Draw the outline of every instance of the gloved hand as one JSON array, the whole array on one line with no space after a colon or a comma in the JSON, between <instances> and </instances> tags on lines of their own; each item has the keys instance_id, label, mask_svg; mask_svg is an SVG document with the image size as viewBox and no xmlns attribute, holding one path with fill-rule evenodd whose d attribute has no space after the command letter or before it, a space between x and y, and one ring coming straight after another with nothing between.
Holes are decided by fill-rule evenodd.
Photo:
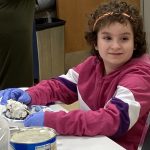
<instances>
[{"instance_id":1,"label":"gloved hand","mask_svg":"<svg viewBox=\"0 0 150 150\"><path fill-rule=\"evenodd\" d=\"M2 97L1 100L0 104L4 105L7 104L7 100L12 99L13 99L20 102L27 104L29 104L31 102L31 98L28 93L18 88L7 88L9 89L1 90L0 93L0 97Z\"/></svg>"},{"instance_id":2,"label":"gloved hand","mask_svg":"<svg viewBox=\"0 0 150 150\"><path fill-rule=\"evenodd\" d=\"M24 125L25 127L36 126L44 126L44 112L42 111L35 113L29 115L24 121Z\"/></svg>"}]
</instances>

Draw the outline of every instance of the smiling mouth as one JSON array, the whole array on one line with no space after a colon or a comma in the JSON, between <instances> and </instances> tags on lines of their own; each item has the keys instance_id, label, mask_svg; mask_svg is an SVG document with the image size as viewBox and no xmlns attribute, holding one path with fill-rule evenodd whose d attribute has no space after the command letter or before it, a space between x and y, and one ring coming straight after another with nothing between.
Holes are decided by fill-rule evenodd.
<instances>
[{"instance_id":1,"label":"smiling mouth","mask_svg":"<svg viewBox=\"0 0 150 150\"><path fill-rule=\"evenodd\" d=\"M111 55L122 55L124 53L108 53Z\"/></svg>"}]
</instances>

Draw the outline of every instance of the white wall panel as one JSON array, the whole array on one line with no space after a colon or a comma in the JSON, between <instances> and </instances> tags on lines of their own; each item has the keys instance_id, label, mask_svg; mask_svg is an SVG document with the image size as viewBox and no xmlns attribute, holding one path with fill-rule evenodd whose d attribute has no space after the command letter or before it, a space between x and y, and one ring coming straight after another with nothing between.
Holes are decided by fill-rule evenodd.
<instances>
[{"instance_id":1,"label":"white wall panel","mask_svg":"<svg viewBox=\"0 0 150 150\"><path fill-rule=\"evenodd\" d=\"M150 0L141 0L141 6L142 10L141 8L143 15L144 19L145 29L147 36L147 40L148 48L149 54L150 52L150 14L149 16L150 12Z\"/></svg>"}]
</instances>

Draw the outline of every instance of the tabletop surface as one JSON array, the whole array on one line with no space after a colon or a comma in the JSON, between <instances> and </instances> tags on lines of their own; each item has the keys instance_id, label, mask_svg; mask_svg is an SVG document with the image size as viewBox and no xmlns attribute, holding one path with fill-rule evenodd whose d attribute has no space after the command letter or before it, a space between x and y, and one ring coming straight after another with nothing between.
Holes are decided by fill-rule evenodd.
<instances>
[{"instance_id":1,"label":"tabletop surface","mask_svg":"<svg viewBox=\"0 0 150 150\"><path fill-rule=\"evenodd\" d=\"M57 139L57 150L125 150L125 149L107 137L105 136L86 137L70 136L58 136Z\"/></svg>"},{"instance_id":2,"label":"tabletop surface","mask_svg":"<svg viewBox=\"0 0 150 150\"><path fill-rule=\"evenodd\" d=\"M125 149L107 137L105 136L96 136L92 137L82 136L59 136L58 134L57 139L57 150L111 150L125 150ZM63 110L67 112L68 111L61 106L62 105L57 104L55 105L51 105L50 107L53 111L57 112L55 111ZM3 109L3 107L0 107L0 114Z\"/></svg>"}]
</instances>

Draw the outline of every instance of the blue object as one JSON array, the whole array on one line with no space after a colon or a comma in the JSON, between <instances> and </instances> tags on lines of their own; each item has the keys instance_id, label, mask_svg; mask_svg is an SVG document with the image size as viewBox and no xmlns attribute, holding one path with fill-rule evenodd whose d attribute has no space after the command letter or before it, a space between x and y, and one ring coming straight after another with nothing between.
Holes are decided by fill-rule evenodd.
<instances>
[{"instance_id":1,"label":"blue object","mask_svg":"<svg viewBox=\"0 0 150 150\"><path fill-rule=\"evenodd\" d=\"M22 143L11 141L10 142L11 146L16 150L34 150L38 148L38 146L40 150L40 146L41 147L45 148L47 145L48 148L46 149L49 149L51 144L52 144L52 145L56 143L56 136L55 136L51 138L50 138L47 140L42 142L32 143Z\"/></svg>"},{"instance_id":2,"label":"blue object","mask_svg":"<svg viewBox=\"0 0 150 150\"><path fill-rule=\"evenodd\" d=\"M41 110L43 109L42 106L35 106L35 112L43 111Z\"/></svg>"},{"instance_id":3,"label":"blue object","mask_svg":"<svg viewBox=\"0 0 150 150\"><path fill-rule=\"evenodd\" d=\"M34 80L35 84L37 82L39 82L39 68L38 53L37 40L36 33L36 29L35 20L33 23L33 57L34 71Z\"/></svg>"},{"instance_id":4,"label":"blue object","mask_svg":"<svg viewBox=\"0 0 150 150\"><path fill-rule=\"evenodd\" d=\"M7 100L12 99L23 103L28 104L31 102L31 98L28 93L18 88L7 88L9 89L1 90L0 93L0 97L2 97L0 104L1 103L3 105L7 104Z\"/></svg>"},{"instance_id":5,"label":"blue object","mask_svg":"<svg viewBox=\"0 0 150 150\"><path fill-rule=\"evenodd\" d=\"M44 112L42 111L35 113L29 115L24 121L24 125L25 127L36 126L44 126Z\"/></svg>"}]
</instances>

